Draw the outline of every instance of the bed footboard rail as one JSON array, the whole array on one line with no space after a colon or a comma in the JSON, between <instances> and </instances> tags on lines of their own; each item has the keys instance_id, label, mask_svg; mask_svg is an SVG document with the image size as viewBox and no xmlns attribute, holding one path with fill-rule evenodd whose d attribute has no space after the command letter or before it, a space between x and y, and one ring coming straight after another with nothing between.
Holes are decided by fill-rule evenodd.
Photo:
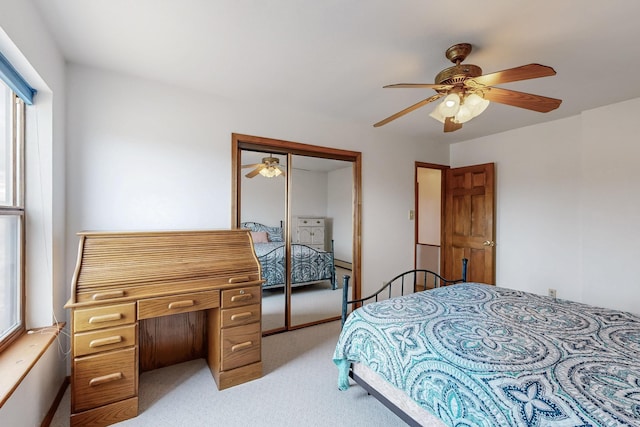
<instances>
[{"instance_id":1,"label":"bed footboard rail","mask_svg":"<svg viewBox=\"0 0 640 427\"><path fill-rule=\"evenodd\" d=\"M462 258L462 278L452 280L446 279L433 271L422 269L415 269L406 271L398 275L386 282L379 290L368 296L357 299L349 300L349 284L350 276L347 275L343 276L343 293L342 304L341 325L344 325L348 314L349 306L354 307L360 306L368 302L374 302L378 301L383 297L387 299L392 297L404 295L407 292L415 292L421 290L425 290L467 281L467 269L468 259Z\"/></svg>"}]
</instances>

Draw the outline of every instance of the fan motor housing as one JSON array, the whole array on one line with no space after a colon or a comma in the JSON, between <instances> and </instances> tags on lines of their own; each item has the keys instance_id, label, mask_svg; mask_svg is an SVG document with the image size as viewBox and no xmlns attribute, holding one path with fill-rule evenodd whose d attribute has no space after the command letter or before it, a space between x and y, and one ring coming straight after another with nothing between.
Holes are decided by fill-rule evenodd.
<instances>
[{"instance_id":1,"label":"fan motor housing","mask_svg":"<svg viewBox=\"0 0 640 427\"><path fill-rule=\"evenodd\" d=\"M456 65L448 68L435 75L435 84L462 86L467 79L480 76L482 75L482 69L476 65L468 64L461 64L472 50L472 45L468 43L460 43L452 46L447 50L445 56Z\"/></svg>"},{"instance_id":2,"label":"fan motor housing","mask_svg":"<svg viewBox=\"0 0 640 427\"><path fill-rule=\"evenodd\" d=\"M279 159L271 156L269 157L262 158L262 163L266 165L267 166L271 166L278 165L279 163Z\"/></svg>"},{"instance_id":3,"label":"fan motor housing","mask_svg":"<svg viewBox=\"0 0 640 427\"><path fill-rule=\"evenodd\" d=\"M470 78L477 77L482 75L482 69L476 65L468 64L459 64L441 71L441 72L436 75L435 80L435 84L451 85L462 84L466 80Z\"/></svg>"}]
</instances>

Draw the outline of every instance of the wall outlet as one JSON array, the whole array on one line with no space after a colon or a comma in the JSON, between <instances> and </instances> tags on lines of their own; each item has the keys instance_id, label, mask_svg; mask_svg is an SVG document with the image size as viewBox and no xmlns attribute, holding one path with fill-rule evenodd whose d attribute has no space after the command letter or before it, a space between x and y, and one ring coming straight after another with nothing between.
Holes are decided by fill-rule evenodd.
<instances>
[{"instance_id":1,"label":"wall outlet","mask_svg":"<svg viewBox=\"0 0 640 427\"><path fill-rule=\"evenodd\" d=\"M557 294L556 289L550 288L548 290L548 296L549 296L555 299Z\"/></svg>"}]
</instances>

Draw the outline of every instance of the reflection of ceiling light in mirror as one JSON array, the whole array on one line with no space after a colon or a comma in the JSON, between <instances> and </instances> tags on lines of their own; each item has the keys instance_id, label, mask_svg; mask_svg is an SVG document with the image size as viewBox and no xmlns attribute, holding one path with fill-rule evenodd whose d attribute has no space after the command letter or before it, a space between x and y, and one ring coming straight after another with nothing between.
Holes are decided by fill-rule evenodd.
<instances>
[{"instance_id":1,"label":"reflection of ceiling light in mirror","mask_svg":"<svg viewBox=\"0 0 640 427\"><path fill-rule=\"evenodd\" d=\"M267 166L269 167L262 168L259 173L263 176L269 178L276 177L282 174L282 171L277 167L271 166Z\"/></svg>"},{"instance_id":2,"label":"reflection of ceiling light in mirror","mask_svg":"<svg viewBox=\"0 0 640 427\"><path fill-rule=\"evenodd\" d=\"M474 93L469 95L464 96L462 101L457 93L453 93L445 97L444 101L437 106L429 116L443 123L447 117L453 117L454 123L464 123L481 114L489 105L489 101Z\"/></svg>"}]
</instances>

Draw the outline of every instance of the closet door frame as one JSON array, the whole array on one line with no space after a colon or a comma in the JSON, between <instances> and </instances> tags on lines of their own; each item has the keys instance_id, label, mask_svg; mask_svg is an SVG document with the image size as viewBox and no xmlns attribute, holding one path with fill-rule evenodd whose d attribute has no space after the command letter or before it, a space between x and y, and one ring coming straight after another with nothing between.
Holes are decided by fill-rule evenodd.
<instances>
[{"instance_id":1,"label":"closet door frame","mask_svg":"<svg viewBox=\"0 0 640 427\"><path fill-rule=\"evenodd\" d=\"M353 253L352 272L350 283L353 298L357 299L361 297L361 287L360 283L361 271L361 152L352 151L255 136L232 133L232 199L231 203L232 211L231 223L233 228L239 228L241 221L241 188L240 184L242 176L240 151L245 150L268 152L276 154L287 155L287 180L291 180L291 155L299 155L353 162L353 172L352 241ZM321 320L310 324L292 325L291 314L290 275L287 276L285 311L285 328L281 331L297 329L311 325L340 319L340 316ZM290 253L291 237L291 201L288 181L286 192L287 205L286 212L287 218L285 231L287 249L286 253ZM290 270L290 257L287 257L288 272Z\"/></svg>"}]
</instances>

